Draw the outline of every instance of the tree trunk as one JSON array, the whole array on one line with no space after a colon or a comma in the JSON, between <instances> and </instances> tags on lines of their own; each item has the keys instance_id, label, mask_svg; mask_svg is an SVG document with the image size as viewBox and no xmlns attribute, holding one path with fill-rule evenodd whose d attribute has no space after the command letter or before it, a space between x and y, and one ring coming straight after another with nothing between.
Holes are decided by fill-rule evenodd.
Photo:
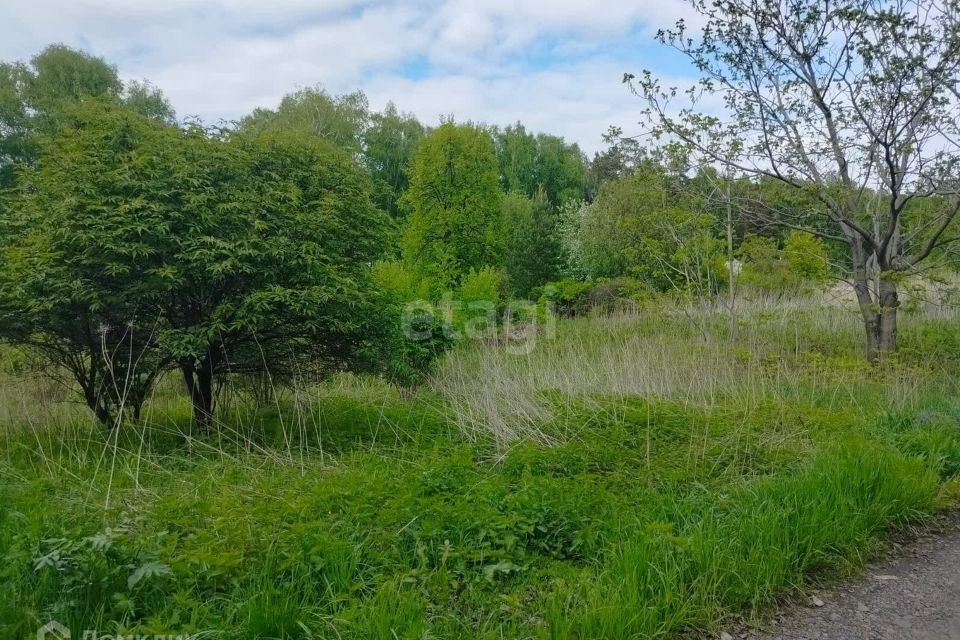
<instances>
[{"instance_id":1,"label":"tree trunk","mask_svg":"<svg viewBox=\"0 0 960 640\"><path fill-rule=\"evenodd\" d=\"M117 426L117 422L110 408L103 398L98 392L96 375L94 373L87 377L74 371L74 377L79 383L82 389L85 402L94 414L96 418L104 427L111 428Z\"/></svg>"},{"instance_id":2,"label":"tree trunk","mask_svg":"<svg viewBox=\"0 0 960 640\"><path fill-rule=\"evenodd\" d=\"M212 429L213 417L213 369L214 365L212 356L209 352L201 361L185 361L181 363L181 369L187 389L191 399L193 415L193 422L201 432L208 432Z\"/></svg>"},{"instance_id":3,"label":"tree trunk","mask_svg":"<svg viewBox=\"0 0 960 640\"><path fill-rule=\"evenodd\" d=\"M879 298L880 314L878 341L878 357L893 354L897 348L897 328L899 301L897 285L881 274L879 289Z\"/></svg>"},{"instance_id":4,"label":"tree trunk","mask_svg":"<svg viewBox=\"0 0 960 640\"><path fill-rule=\"evenodd\" d=\"M851 242L851 255L853 266L853 283L864 325L867 345L866 353L868 361L876 363L897 350L897 315L899 304L897 284L884 276L878 265L877 270L881 272L876 285L876 293L873 292L869 266L870 258L863 249L861 241Z\"/></svg>"},{"instance_id":5,"label":"tree trunk","mask_svg":"<svg viewBox=\"0 0 960 640\"><path fill-rule=\"evenodd\" d=\"M112 413L99 398L87 401L88 406L92 409L98 421L104 426L108 428L113 428L118 426L118 422Z\"/></svg>"},{"instance_id":6,"label":"tree trunk","mask_svg":"<svg viewBox=\"0 0 960 640\"><path fill-rule=\"evenodd\" d=\"M850 236L849 241L853 273L853 286L857 299L864 325L866 340L866 355L869 362L876 362L879 357L880 320L878 311L871 292L871 284L868 266L869 258L863 248L862 239Z\"/></svg>"}]
</instances>

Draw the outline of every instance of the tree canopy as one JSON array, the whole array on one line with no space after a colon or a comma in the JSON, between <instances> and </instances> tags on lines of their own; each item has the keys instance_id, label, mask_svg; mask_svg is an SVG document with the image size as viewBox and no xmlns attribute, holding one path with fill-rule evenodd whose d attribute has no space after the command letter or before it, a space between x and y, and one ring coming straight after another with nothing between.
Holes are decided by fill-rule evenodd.
<instances>
[{"instance_id":1,"label":"tree canopy","mask_svg":"<svg viewBox=\"0 0 960 640\"><path fill-rule=\"evenodd\" d=\"M100 58L62 45L51 45L32 58L29 63L14 63L0 62L0 186L12 184L15 165L35 162L38 152L37 136L50 133L65 125L73 107L87 98L108 99L124 103L133 110L158 119L172 121L174 115L172 107L160 91L148 83L131 83L125 87L118 75L116 68Z\"/></svg>"},{"instance_id":2,"label":"tree canopy","mask_svg":"<svg viewBox=\"0 0 960 640\"><path fill-rule=\"evenodd\" d=\"M196 126L172 127L108 103L89 102L71 114L74 124L41 141L41 164L23 174L22 194L4 223L0 270L0 305L4 337L57 350L54 361L71 369L101 419L112 419L123 404L139 405L159 371L171 366L179 368L193 399L197 423L210 424L216 378L230 372L269 370L280 376L291 362L331 369L346 367L359 350L377 297L367 281L368 264L383 253L385 217L370 201L369 180L353 159L331 146L285 134L239 134ZM136 362L136 381L128 377Z\"/></svg>"},{"instance_id":3,"label":"tree canopy","mask_svg":"<svg viewBox=\"0 0 960 640\"><path fill-rule=\"evenodd\" d=\"M411 214L403 240L403 254L406 261L439 290L455 287L463 276L471 270L487 266L498 266L503 264L504 238L502 199L497 160L492 139L487 131L474 125L457 125L448 121L423 139L419 147L410 170L410 186L403 199Z\"/></svg>"},{"instance_id":4,"label":"tree canopy","mask_svg":"<svg viewBox=\"0 0 960 640\"><path fill-rule=\"evenodd\" d=\"M366 96L359 91L334 97L321 87L308 87L286 95L276 109L258 108L240 122L240 129L257 133L287 131L319 138L358 156L362 149L364 133L369 123L369 106Z\"/></svg>"},{"instance_id":5,"label":"tree canopy","mask_svg":"<svg viewBox=\"0 0 960 640\"><path fill-rule=\"evenodd\" d=\"M850 277L863 316L869 359L875 360L897 348L898 279L916 270L934 251L960 240L955 222L960 211L957 172L960 136L960 29L955 2L938 5L916 0L889 3L870 0L765 2L760 0L692 1L704 24L698 37L690 33L683 22L659 35L660 40L685 54L702 75L700 83L686 94L694 103L677 111L678 89L663 86L647 71L635 86L649 104L654 135L683 145L706 163L718 163L744 175L769 177L816 199L818 206L779 220L784 224L808 230L845 247ZM920 225L910 219L914 202L927 199L938 204ZM721 115L700 113L696 103L714 95L725 105Z\"/></svg>"}]
</instances>

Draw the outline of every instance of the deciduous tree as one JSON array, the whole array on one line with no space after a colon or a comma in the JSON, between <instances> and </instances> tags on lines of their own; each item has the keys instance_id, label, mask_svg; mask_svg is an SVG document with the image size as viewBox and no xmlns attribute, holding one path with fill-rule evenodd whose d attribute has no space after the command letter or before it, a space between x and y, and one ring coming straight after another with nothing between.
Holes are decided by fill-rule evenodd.
<instances>
[{"instance_id":1,"label":"deciduous tree","mask_svg":"<svg viewBox=\"0 0 960 640\"><path fill-rule=\"evenodd\" d=\"M681 141L705 159L752 176L768 177L815 198L818 206L780 222L807 230L844 246L849 273L863 319L868 357L872 362L897 348L898 283L904 275L918 270L933 252L958 241L960 134L960 5L954 0L933 3L926 0L778 0L692 0L705 25L697 38L680 22L675 29L661 32L660 39L685 54L702 74L701 82L687 93L694 104L677 109L678 90L664 87L647 71L634 86L649 103L655 134ZM937 212L919 219L912 215L912 203L927 199L937 202ZM698 106L706 99L715 100L706 114Z\"/></svg>"},{"instance_id":2,"label":"deciduous tree","mask_svg":"<svg viewBox=\"0 0 960 640\"><path fill-rule=\"evenodd\" d=\"M404 197L405 204L411 212L403 238L403 253L405 260L425 278L429 278L436 291L453 289L470 269L502 265L504 254L504 230L498 167L492 139L487 131L474 125L457 125L447 122L423 139L415 156L410 175L410 187Z\"/></svg>"},{"instance_id":3,"label":"deciduous tree","mask_svg":"<svg viewBox=\"0 0 960 640\"><path fill-rule=\"evenodd\" d=\"M383 251L385 216L371 203L368 178L353 158L329 144L290 133L244 134L192 125L183 129L153 120L111 103L88 102L71 114L71 125L44 139L40 164L25 172L20 194L0 236L0 332L9 341L31 345L70 369L100 420L111 421L126 400L139 406L160 370L177 367L191 396L196 424L209 427L213 416L216 384L230 374L268 371L280 377L299 367L314 367L323 372L354 366L376 314L377 295L369 283L369 266Z\"/></svg>"}]
</instances>

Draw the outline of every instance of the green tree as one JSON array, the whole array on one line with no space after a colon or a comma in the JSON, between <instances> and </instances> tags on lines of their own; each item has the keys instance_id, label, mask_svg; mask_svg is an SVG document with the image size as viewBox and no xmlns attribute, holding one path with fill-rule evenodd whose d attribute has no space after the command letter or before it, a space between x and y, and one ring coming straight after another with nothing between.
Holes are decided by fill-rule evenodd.
<instances>
[{"instance_id":1,"label":"green tree","mask_svg":"<svg viewBox=\"0 0 960 640\"><path fill-rule=\"evenodd\" d=\"M0 63L0 180L9 185L13 181L13 165L33 162L38 152L35 137L38 132L54 131L64 117L65 109L86 97L108 96L119 97L123 88L115 69L100 58L60 45L51 45L32 58L30 62Z\"/></svg>"},{"instance_id":2,"label":"green tree","mask_svg":"<svg viewBox=\"0 0 960 640\"><path fill-rule=\"evenodd\" d=\"M167 208L175 205L178 192L175 158L170 155L180 141L178 131L114 106L90 102L69 115L73 125L36 138L37 152L42 161L25 169L20 186L7 214L0 218L0 335L5 341L33 348L50 364L52 373L69 372L79 387L82 398L103 424L114 425L126 410L136 416L157 377L172 361L159 350L157 340L163 322L152 307L152 297L163 285L163 275L147 266L156 248L152 237Z\"/></svg>"},{"instance_id":3,"label":"green tree","mask_svg":"<svg viewBox=\"0 0 960 640\"><path fill-rule=\"evenodd\" d=\"M39 152L38 136L55 132L58 127L69 124L68 119L77 103L89 98L109 99L126 105L136 111L161 120L172 121L174 117L173 109L160 91L148 83L133 82L125 88L115 68L102 59L62 45L51 45L32 58L29 63L0 63L0 186L13 184L15 165L34 163Z\"/></svg>"},{"instance_id":4,"label":"green tree","mask_svg":"<svg viewBox=\"0 0 960 640\"><path fill-rule=\"evenodd\" d=\"M369 283L369 264L384 252L383 231L387 219L371 202L367 177L350 157L329 145L287 131L253 136L231 135L225 141L196 128L188 132L189 176L198 174L204 189L191 191L189 202L165 224L171 230L156 268L170 275L164 304L160 309L169 328L163 344L176 358L193 401L196 422L206 425L213 411L213 382L228 374L267 371L278 377L293 370L319 367L321 372L348 366L363 344L365 326L374 319L372 303L376 296Z\"/></svg>"},{"instance_id":5,"label":"green tree","mask_svg":"<svg viewBox=\"0 0 960 640\"><path fill-rule=\"evenodd\" d=\"M551 205L557 207L570 200L580 200L586 196L589 179L586 159L577 145L565 142L563 138L545 134L532 135L520 122L500 130L494 128L493 133L496 146L502 186L507 193L519 193L532 198L542 191Z\"/></svg>"},{"instance_id":6,"label":"green tree","mask_svg":"<svg viewBox=\"0 0 960 640\"><path fill-rule=\"evenodd\" d=\"M352 158L328 144L287 133L245 135L193 126L181 130L109 104L87 103L71 116L75 124L44 140L40 166L25 173L22 194L5 226L0 269L0 306L3 336L9 341L36 346L49 355L51 345L68 345L50 360L70 367L79 384L101 405L118 406L125 397L108 389L118 380L138 379L136 400L142 401L158 371L170 366L178 368L190 394L196 423L206 428L212 421L217 383L230 374L268 371L281 377L297 366L329 370L358 365L368 327L376 317L376 293L369 284L369 264L382 253L385 216L370 202L368 178ZM95 408L100 419L116 417Z\"/></svg>"},{"instance_id":7,"label":"green tree","mask_svg":"<svg viewBox=\"0 0 960 640\"><path fill-rule=\"evenodd\" d=\"M592 190L595 194L602 184L628 176L646 157L646 151L635 137L624 136L622 127L610 126L602 136L607 148L594 154L589 169Z\"/></svg>"},{"instance_id":8,"label":"green tree","mask_svg":"<svg viewBox=\"0 0 960 640\"><path fill-rule=\"evenodd\" d=\"M777 238L752 235L746 236L740 248L740 257L742 261L741 279L744 284L768 293L783 294L800 294L822 289L829 281L831 275L826 247L823 241L812 234L800 231L793 231L787 235L782 250L778 248Z\"/></svg>"},{"instance_id":9,"label":"green tree","mask_svg":"<svg viewBox=\"0 0 960 640\"><path fill-rule=\"evenodd\" d=\"M684 53L702 76L690 96L694 105L676 105L677 89L664 87L646 71L635 88L647 101L655 136L682 142L699 163L717 163L740 175L766 177L816 200L818 206L789 221L790 226L807 230L841 246L863 321L867 358L874 363L897 348L898 285L905 277L921 268L930 256L960 241L957 220L960 216L956 168L960 160L960 103L957 86L960 75L960 23L955 2L935 7L925 0L885 3L866 0L767 2L756 0L691 1L704 26L695 38L680 21L675 29L659 32L660 41ZM912 203L927 199L939 206L918 232ZM723 118L697 111L698 100L721 101L725 106Z\"/></svg>"},{"instance_id":10,"label":"green tree","mask_svg":"<svg viewBox=\"0 0 960 640\"><path fill-rule=\"evenodd\" d=\"M125 85L123 103L130 109L147 117L172 124L175 120L175 112L171 104L162 91L145 79L143 82L132 81Z\"/></svg>"},{"instance_id":11,"label":"green tree","mask_svg":"<svg viewBox=\"0 0 960 640\"><path fill-rule=\"evenodd\" d=\"M457 125L447 122L423 139L415 156L410 173L410 187L402 199L410 212L402 243L404 259L424 278L430 279L435 292L454 288L468 271L486 266L499 266L503 264L504 238L502 201L497 160L489 132L474 125Z\"/></svg>"},{"instance_id":12,"label":"green tree","mask_svg":"<svg viewBox=\"0 0 960 640\"><path fill-rule=\"evenodd\" d=\"M802 231L791 231L784 242L783 257L792 273L799 279L801 288L808 288L815 289L824 287L832 277L826 244L822 239L810 233Z\"/></svg>"},{"instance_id":13,"label":"green tree","mask_svg":"<svg viewBox=\"0 0 960 640\"><path fill-rule=\"evenodd\" d=\"M542 189L551 205L558 206L567 201L584 199L587 194L589 179L586 159L578 145L566 143L562 137L540 133L537 137L537 158L533 180L534 190L527 195L533 196Z\"/></svg>"},{"instance_id":14,"label":"green tree","mask_svg":"<svg viewBox=\"0 0 960 640\"><path fill-rule=\"evenodd\" d=\"M420 141L427 131L414 115L399 113L393 103L389 103L383 112L371 115L371 123L364 135L363 161L373 180L375 201L385 211L395 218L399 218L403 213L399 200L409 186L409 169Z\"/></svg>"},{"instance_id":15,"label":"green tree","mask_svg":"<svg viewBox=\"0 0 960 640\"><path fill-rule=\"evenodd\" d=\"M514 193L531 196L537 191L535 180L537 157L537 145L535 136L527 131L521 122L508 126L502 130L494 129L493 134L496 148L502 186L506 193Z\"/></svg>"},{"instance_id":16,"label":"green tree","mask_svg":"<svg viewBox=\"0 0 960 640\"><path fill-rule=\"evenodd\" d=\"M508 194L504 199L504 215L506 234L505 268L509 277L510 290L516 295L525 297L535 287L558 278L560 274L561 252L557 224L558 216L553 210L543 192L539 192L533 199L517 194Z\"/></svg>"},{"instance_id":17,"label":"green tree","mask_svg":"<svg viewBox=\"0 0 960 640\"><path fill-rule=\"evenodd\" d=\"M319 138L358 156L362 150L364 133L370 120L368 100L365 95L359 91L334 97L321 87L309 87L286 95L275 110L259 108L241 120L240 126L242 130L254 133L285 131Z\"/></svg>"},{"instance_id":18,"label":"green tree","mask_svg":"<svg viewBox=\"0 0 960 640\"><path fill-rule=\"evenodd\" d=\"M649 164L626 177L604 184L594 201L572 214L575 220L566 222L564 228L567 236L564 243L579 262L577 270L593 278L629 276L638 278L661 290L699 283L713 257L702 254L706 250L712 251L711 216L696 211L663 171Z\"/></svg>"}]
</instances>

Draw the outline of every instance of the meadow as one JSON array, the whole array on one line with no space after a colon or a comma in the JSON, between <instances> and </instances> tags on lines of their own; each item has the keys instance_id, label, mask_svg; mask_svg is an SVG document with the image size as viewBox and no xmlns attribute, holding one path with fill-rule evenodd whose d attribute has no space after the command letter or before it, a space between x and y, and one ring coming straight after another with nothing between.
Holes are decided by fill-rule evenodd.
<instances>
[{"instance_id":1,"label":"meadow","mask_svg":"<svg viewBox=\"0 0 960 640\"><path fill-rule=\"evenodd\" d=\"M954 311L928 307L903 314L897 357L872 366L862 357L862 327L855 311L837 303L799 299L742 310L734 343L724 310L667 304L559 321L522 352L497 339L462 343L441 359L428 381L411 394L372 377L345 376L281 386L264 377L230 384L211 433L191 432L191 408L172 380L161 381L138 423L111 430L97 425L65 389L41 375L22 351L3 351L0 413L0 638L29 638L48 620L105 635L169 634L207 638L655 638L717 633L734 620L761 622L774 603L855 571L882 549L891 530L923 525L960 498L960 327Z\"/></svg>"}]
</instances>

